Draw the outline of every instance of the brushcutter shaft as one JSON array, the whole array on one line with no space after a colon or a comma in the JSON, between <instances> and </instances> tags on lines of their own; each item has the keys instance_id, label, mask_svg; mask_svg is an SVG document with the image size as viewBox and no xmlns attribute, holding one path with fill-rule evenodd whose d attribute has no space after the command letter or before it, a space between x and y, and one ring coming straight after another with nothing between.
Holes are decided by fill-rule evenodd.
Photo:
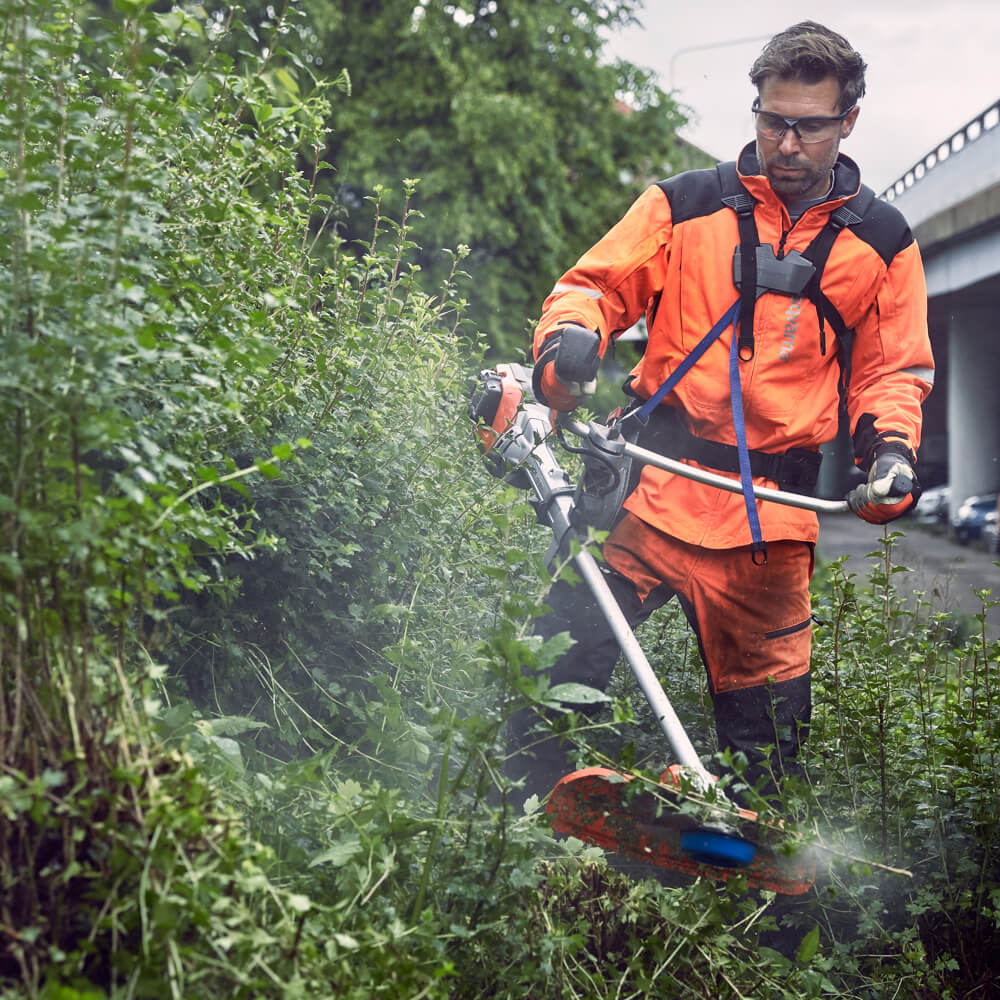
<instances>
[{"instance_id":1,"label":"brushcutter shaft","mask_svg":"<svg viewBox=\"0 0 1000 1000\"><path fill-rule=\"evenodd\" d=\"M625 616L614 597L594 557L585 550L575 555L575 565L596 599L614 635L679 763L692 772L700 782L704 792L712 785L713 777L702 764L697 753L634 634Z\"/></svg>"},{"instance_id":2,"label":"brushcutter shaft","mask_svg":"<svg viewBox=\"0 0 1000 1000\"><path fill-rule=\"evenodd\" d=\"M492 449L501 455L506 465L528 480L535 498L533 502L540 517L551 526L558 548L574 530L571 521L575 487L553 454L549 438L551 430L551 410L536 403L524 402L516 420L496 441ZM703 765L594 558L588 551L582 549L574 558L574 564L593 594L680 764L691 771L704 790L709 788L713 778ZM586 433L586 425L577 424Z\"/></svg>"}]
</instances>

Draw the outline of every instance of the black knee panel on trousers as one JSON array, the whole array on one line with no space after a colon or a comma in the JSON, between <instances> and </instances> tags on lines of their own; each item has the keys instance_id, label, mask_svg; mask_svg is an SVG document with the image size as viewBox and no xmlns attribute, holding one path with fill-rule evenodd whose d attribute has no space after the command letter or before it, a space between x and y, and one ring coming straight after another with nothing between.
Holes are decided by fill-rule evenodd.
<instances>
[{"instance_id":1,"label":"black knee panel on trousers","mask_svg":"<svg viewBox=\"0 0 1000 1000\"><path fill-rule=\"evenodd\" d=\"M775 779L802 772L797 759L801 744L806 740L811 714L811 677L808 671L799 677L766 685L714 694L714 708L720 749L744 752L750 765L744 778L753 786L762 775L767 779L763 788L764 795L776 792ZM773 748L768 754L761 748Z\"/></svg>"}]
</instances>

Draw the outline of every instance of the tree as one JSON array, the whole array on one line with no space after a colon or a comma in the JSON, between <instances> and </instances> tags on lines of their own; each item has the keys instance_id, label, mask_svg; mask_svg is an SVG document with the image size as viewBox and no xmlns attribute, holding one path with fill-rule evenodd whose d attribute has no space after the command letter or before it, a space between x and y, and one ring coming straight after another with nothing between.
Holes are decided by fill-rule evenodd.
<instances>
[{"instance_id":1,"label":"tree","mask_svg":"<svg viewBox=\"0 0 1000 1000\"><path fill-rule=\"evenodd\" d=\"M691 153L674 135L683 118L677 107L647 73L627 63L602 62L603 41L608 32L635 19L637 0L478 0L449 4L429 0L347 1L305 0L306 20L299 26L300 56L314 71L333 76L345 68L352 82L352 98L335 107L326 159L336 165L335 193L342 210L339 226L347 237L362 240L371 227L364 200L377 183L395 187L401 196L402 177L420 177L417 206L427 218L421 226L425 248L469 246L467 269L472 275L469 315L499 353L507 356L526 347L525 327L560 274L621 215L646 183L688 165ZM434 287L450 264L440 250L426 250L418 260Z\"/></svg>"}]
</instances>

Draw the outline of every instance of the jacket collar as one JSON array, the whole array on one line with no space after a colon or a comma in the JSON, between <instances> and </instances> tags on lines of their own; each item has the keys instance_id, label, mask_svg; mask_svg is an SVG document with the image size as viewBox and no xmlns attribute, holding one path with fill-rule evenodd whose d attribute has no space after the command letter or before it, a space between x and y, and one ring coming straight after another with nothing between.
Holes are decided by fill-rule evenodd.
<instances>
[{"instance_id":1,"label":"jacket collar","mask_svg":"<svg viewBox=\"0 0 1000 1000\"><path fill-rule=\"evenodd\" d=\"M749 193L755 200L768 203L780 200L773 190L766 176L760 173L755 143L751 142L743 148L737 161L738 172L741 180ZM834 181L833 188L828 198L823 204L833 209L839 207L843 202L857 194L861 186L860 169L856 162L840 152L834 166Z\"/></svg>"}]
</instances>

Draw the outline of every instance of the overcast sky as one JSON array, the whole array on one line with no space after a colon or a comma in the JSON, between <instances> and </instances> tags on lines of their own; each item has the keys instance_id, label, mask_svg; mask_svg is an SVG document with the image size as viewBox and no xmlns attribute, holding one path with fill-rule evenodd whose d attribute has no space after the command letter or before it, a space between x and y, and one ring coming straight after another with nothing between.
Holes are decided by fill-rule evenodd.
<instances>
[{"instance_id":1,"label":"overcast sky","mask_svg":"<svg viewBox=\"0 0 1000 1000\"><path fill-rule=\"evenodd\" d=\"M718 159L732 159L753 134L749 107L756 93L746 74L767 37L801 20L814 19L843 34L868 63L867 92L855 131L842 145L842 150L861 164L863 179L880 193L933 148L1000 97L1000 0L848 0L813 6L792 0L759 0L735 4L732 0L648 0L639 16L643 25L613 35L605 52L656 72L661 86L688 108L693 121L681 134Z\"/></svg>"}]
</instances>

